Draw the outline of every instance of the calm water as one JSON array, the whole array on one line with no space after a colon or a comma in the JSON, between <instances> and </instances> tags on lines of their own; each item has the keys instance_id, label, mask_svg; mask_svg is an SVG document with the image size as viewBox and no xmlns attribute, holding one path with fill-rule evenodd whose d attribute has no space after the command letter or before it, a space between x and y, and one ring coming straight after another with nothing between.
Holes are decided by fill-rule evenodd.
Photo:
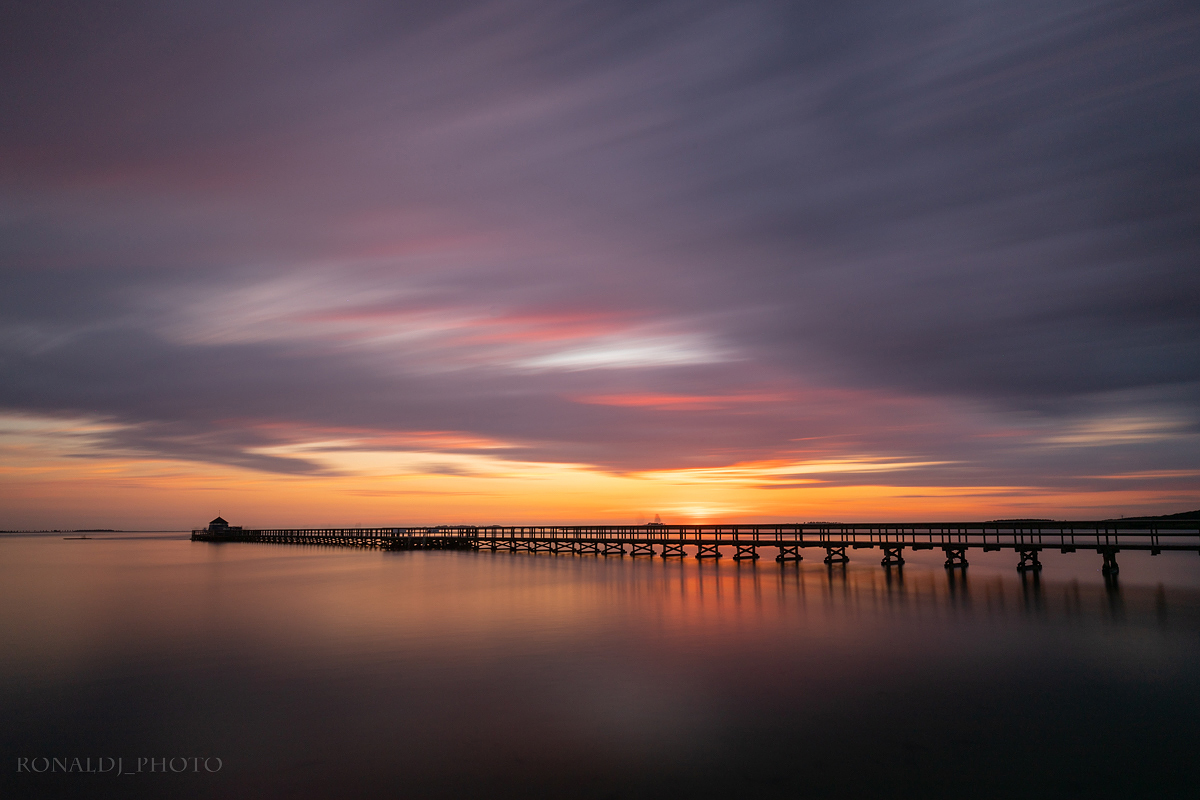
<instances>
[{"instance_id":1,"label":"calm water","mask_svg":"<svg viewBox=\"0 0 1200 800\"><path fill-rule=\"evenodd\" d=\"M1120 584L1106 586L1096 554L1047 555L1040 582L1018 577L1014 554L971 551L968 575L950 580L937 553L916 554L900 572L882 570L873 551L860 551L848 567L828 570L813 549L800 565L715 563L481 552L379 552L263 545L192 543L182 534L97 534L87 542L54 536L0 536L0 707L6 763L0 797L348 797L1195 797L1200 724L1200 557L1122 553ZM185 773L125 774L17 773L19 758L122 758L127 772L142 758L189 758ZM220 772L192 771L205 758L221 758Z\"/></svg>"}]
</instances>

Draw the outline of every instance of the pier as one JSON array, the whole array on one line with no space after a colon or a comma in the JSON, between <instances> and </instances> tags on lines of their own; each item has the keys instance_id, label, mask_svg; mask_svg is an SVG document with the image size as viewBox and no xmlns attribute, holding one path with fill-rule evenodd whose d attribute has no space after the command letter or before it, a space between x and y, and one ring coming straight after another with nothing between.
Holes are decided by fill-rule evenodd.
<instances>
[{"instance_id":1,"label":"pier","mask_svg":"<svg viewBox=\"0 0 1200 800\"><path fill-rule=\"evenodd\" d=\"M654 523L645 525L535 526L465 526L281 529L246 529L230 526L220 517L206 528L191 531L193 541L339 546L392 550L459 549L606 556L717 559L732 549L734 560L758 560L763 550L782 563L800 561L812 551L828 565L846 563L861 550L871 550L885 568L903 566L905 551L942 550L947 570L969 567L968 552L1012 550L1018 559L1016 568L1022 572L1041 570L1040 552L1053 549L1063 553L1093 552L1101 556L1103 573L1115 576L1119 569L1117 555L1123 551L1148 551L1152 556L1168 551L1200 552L1200 520L1118 520L1073 522L1009 521L949 523L848 523L673 525Z\"/></svg>"}]
</instances>

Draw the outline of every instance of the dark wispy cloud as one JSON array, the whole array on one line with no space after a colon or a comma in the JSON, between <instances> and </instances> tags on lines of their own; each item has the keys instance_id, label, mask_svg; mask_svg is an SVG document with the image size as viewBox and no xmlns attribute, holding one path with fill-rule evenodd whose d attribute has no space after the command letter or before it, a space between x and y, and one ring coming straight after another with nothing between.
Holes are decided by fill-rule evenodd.
<instances>
[{"instance_id":1,"label":"dark wispy cloud","mask_svg":"<svg viewBox=\"0 0 1200 800\"><path fill-rule=\"evenodd\" d=\"M0 403L12 412L91 416L121 423L107 441L111 449L288 472L322 471L319 461L270 448L326 430L469 433L508 458L591 464L614 470L670 469L847 453L906 456L931 464L908 473L923 481L1069 483L1092 475L1193 469L1200 407L1200 158L1199 12L1185 3L929 3L381 3L27 4L4 11L0 52Z\"/></svg>"}]
</instances>

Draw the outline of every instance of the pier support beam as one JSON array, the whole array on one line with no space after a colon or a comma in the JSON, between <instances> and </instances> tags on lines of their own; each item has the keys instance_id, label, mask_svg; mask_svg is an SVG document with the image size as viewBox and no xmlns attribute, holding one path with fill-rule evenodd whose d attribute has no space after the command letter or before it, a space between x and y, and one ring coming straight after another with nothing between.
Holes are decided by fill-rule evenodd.
<instances>
[{"instance_id":1,"label":"pier support beam","mask_svg":"<svg viewBox=\"0 0 1200 800\"><path fill-rule=\"evenodd\" d=\"M1119 571L1119 567L1115 555L1119 550L1115 548L1105 548L1098 551L1103 555L1103 565L1101 571L1103 575L1116 575Z\"/></svg>"},{"instance_id":2,"label":"pier support beam","mask_svg":"<svg viewBox=\"0 0 1200 800\"><path fill-rule=\"evenodd\" d=\"M619 555L623 556L626 552L623 545L623 542L619 541L614 542L610 541L605 541L602 553L601 554L605 556L614 555Z\"/></svg>"},{"instance_id":3,"label":"pier support beam","mask_svg":"<svg viewBox=\"0 0 1200 800\"><path fill-rule=\"evenodd\" d=\"M671 557L685 557L686 555L682 543L676 543L664 542L661 557L665 559Z\"/></svg>"},{"instance_id":4,"label":"pier support beam","mask_svg":"<svg viewBox=\"0 0 1200 800\"><path fill-rule=\"evenodd\" d=\"M887 567L894 566L902 566L905 562L902 555L903 546L882 545L884 557L881 561L881 566Z\"/></svg>"},{"instance_id":5,"label":"pier support beam","mask_svg":"<svg viewBox=\"0 0 1200 800\"><path fill-rule=\"evenodd\" d=\"M1034 570L1039 571L1043 568L1038 557L1039 549L1036 548L1032 549L1020 549L1020 561L1017 567L1018 571Z\"/></svg>"},{"instance_id":6,"label":"pier support beam","mask_svg":"<svg viewBox=\"0 0 1200 800\"><path fill-rule=\"evenodd\" d=\"M713 558L722 558L717 544L698 544L698 550L695 557L698 559Z\"/></svg>"},{"instance_id":7,"label":"pier support beam","mask_svg":"<svg viewBox=\"0 0 1200 800\"><path fill-rule=\"evenodd\" d=\"M635 541L631 543L631 548L630 555L632 556L647 555L653 557L655 554L652 543L644 542L637 542Z\"/></svg>"},{"instance_id":8,"label":"pier support beam","mask_svg":"<svg viewBox=\"0 0 1200 800\"><path fill-rule=\"evenodd\" d=\"M838 547L826 547L827 555L823 561L826 564L843 563L848 563L849 559L847 555L845 545Z\"/></svg>"},{"instance_id":9,"label":"pier support beam","mask_svg":"<svg viewBox=\"0 0 1200 800\"><path fill-rule=\"evenodd\" d=\"M802 560L803 556L799 552L799 545L779 545L779 553L776 557L776 562L795 561Z\"/></svg>"},{"instance_id":10,"label":"pier support beam","mask_svg":"<svg viewBox=\"0 0 1200 800\"><path fill-rule=\"evenodd\" d=\"M946 555L946 560L944 565L946 568L967 567L969 563L966 558L966 548L942 547Z\"/></svg>"},{"instance_id":11,"label":"pier support beam","mask_svg":"<svg viewBox=\"0 0 1200 800\"><path fill-rule=\"evenodd\" d=\"M752 544L750 545L735 544L736 550L734 557L733 555L734 560L756 560L760 558L757 552L757 546Z\"/></svg>"},{"instance_id":12,"label":"pier support beam","mask_svg":"<svg viewBox=\"0 0 1200 800\"><path fill-rule=\"evenodd\" d=\"M587 554L599 554L599 546L597 542L593 541L577 541L575 547L575 552L580 555Z\"/></svg>"}]
</instances>

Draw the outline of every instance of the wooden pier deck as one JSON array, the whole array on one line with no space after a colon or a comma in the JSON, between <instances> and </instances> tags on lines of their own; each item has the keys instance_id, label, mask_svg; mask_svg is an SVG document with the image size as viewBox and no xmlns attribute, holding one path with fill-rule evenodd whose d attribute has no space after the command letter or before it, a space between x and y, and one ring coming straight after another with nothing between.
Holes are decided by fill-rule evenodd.
<instances>
[{"instance_id":1,"label":"wooden pier deck","mask_svg":"<svg viewBox=\"0 0 1200 800\"><path fill-rule=\"evenodd\" d=\"M777 562L800 561L809 548L824 550L824 564L848 563L850 550L877 549L882 552L882 567L902 566L904 550L943 550L946 568L966 567L969 549L988 551L1010 550L1019 555L1018 570L1040 570L1039 552L1054 549L1064 553L1092 550L1103 557L1103 572L1114 575L1119 569L1115 554L1124 551L1147 551L1154 556L1166 551L1200 552L1200 521L1107 521L1066 522L1018 521L907 523L844 523L602 526L465 526L283 529L246 529L217 526L192 531L193 541L244 542L361 547L394 550L429 549L474 549L558 553L582 555L721 558L721 549L733 550L733 559L758 559L760 548L775 549Z\"/></svg>"}]
</instances>

